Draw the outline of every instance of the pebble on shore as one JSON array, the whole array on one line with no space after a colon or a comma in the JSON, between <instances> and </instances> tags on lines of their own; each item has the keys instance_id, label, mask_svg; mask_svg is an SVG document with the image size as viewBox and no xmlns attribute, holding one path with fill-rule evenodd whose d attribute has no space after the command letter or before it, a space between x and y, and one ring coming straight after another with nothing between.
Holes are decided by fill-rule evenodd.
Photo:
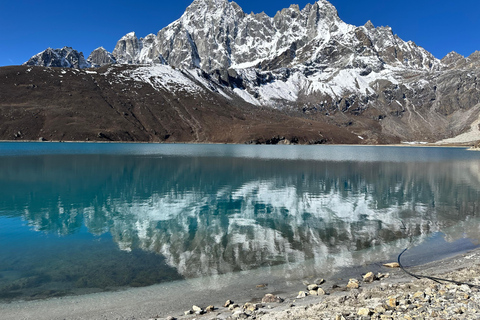
<instances>
[{"instance_id":1,"label":"pebble on shore","mask_svg":"<svg viewBox=\"0 0 480 320\"><path fill-rule=\"evenodd\" d=\"M383 320L406 319L480 319L480 265L474 264L473 266L444 274L438 277L453 279L471 284L459 283L436 283L428 279L411 279L404 277L399 282L397 278L390 281L378 281L384 279L389 278L389 274L378 273L376 277L371 271L363 276L364 285L360 286L360 281L356 279L350 279L347 286L351 289L346 291L344 287L333 286L328 295L315 280L316 285L305 283L307 291L300 291L297 298L305 298L300 302L293 304L295 297L288 298L283 306L270 305L281 302L285 300L273 294L266 294L262 300L263 304L256 304L248 302L240 306L229 299L224 306L230 310L230 315L217 314L213 319L233 319L282 320L305 319L333 319L337 320L358 319ZM190 310L190 315L195 310ZM277 311L271 311L273 307Z\"/></svg>"}]
</instances>

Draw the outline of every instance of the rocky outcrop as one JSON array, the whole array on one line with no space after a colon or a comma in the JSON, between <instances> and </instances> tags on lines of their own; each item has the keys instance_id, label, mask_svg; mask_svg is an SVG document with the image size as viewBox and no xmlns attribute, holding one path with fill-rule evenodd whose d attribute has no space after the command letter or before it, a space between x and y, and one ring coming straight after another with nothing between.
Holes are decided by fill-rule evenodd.
<instances>
[{"instance_id":1,"label":"rocky outcrop","mask_svg":"<svg viewBox=\"0 0 480 320\"><path fill-rule=\"evenodd\" d=\"M90 65L85 59L82 52L78 52L70 47L64 47L60 49L55 49L49 48L39 53L28 60L24 65L39 66L52 67L75 68L81 69L90 67Z\"/></svg>"},{"instance_id":2,"label":"rocky outcrop","mask_svg":"<svg viewBox=\"0 0 480 320\"><path fill-rule=\"evenodd\" d=\"M95 49L89 56L87 60L87 62L93 67L99 67L110 64L114 64L116 63L116 59L114 58L112 54L102 47Z\"/></svg>"},{"instance_id":3,"label":"rocky outcrop","mask_svg":"<svg viewBox=\"0 0 480 320\"><path fill-rule=\"evenodd\" d=\"M155 35L151 34L143 38L138 39L134 31L123 37L118 41L112 54L118 63L123 64L164 64L165 62L162 55L159 52L156 46L157 42Z\"/></svg>"},{"instance_id":4,"label":"rocky outcrop","mask_svg":"<svg viewBox=\"0 0 480 320\"><path fill-rule=\"evenodd\" d=\"M480 51L476 51L469 56L465 57L453 51L444 57L441 61L447 69L475 69L480 67Z\"/></svg>"}]
</instances>

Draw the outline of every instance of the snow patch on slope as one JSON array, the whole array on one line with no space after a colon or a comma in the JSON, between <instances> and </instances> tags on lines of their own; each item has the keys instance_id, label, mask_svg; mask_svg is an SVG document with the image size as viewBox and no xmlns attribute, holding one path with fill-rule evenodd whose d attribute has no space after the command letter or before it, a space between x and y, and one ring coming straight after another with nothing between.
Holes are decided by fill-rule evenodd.
<instances>
[{"instance_id":1,"label":"snow patch on slope","mask_svg":"<svg viewBox=\"0 0 480 320\"><path fill-rule=\"evenodd\" d=\"M235 94L236 94L245 101L254 105L260 106L261 104L260 102L247 91L242 89L236 88L233 89L233 90Z\"/></svg>"},{"instance_id":2,"label":"snow patch on slope","mask_svg":"<svg viewBox=\"0 0 480 320\"><path fill-rule=\"evenodd\" d=\"M317 93L323 94L337 98L340 98L346 94L357 94L360 96L367 96L376 91L375 84L377 80L385 80L397 85L399 81L395 76L396 68L387 68L379 72L371 72L367 75L363 74L364 69L343 69L327 68L327 69L310 74L307 77L302 70L297 70L286 79L277 74L272 80L260 85L257 84L258 76L254 69L243 70L239 71L248 89L244 90L237 89L233 91L247 102L269 106L279 101L296 102L301 94L311 95Z\"/></svg>"},{"instance_id":3,"label":"snow patch on slope","mask_svg":"<svg viewBox=\"0 0 480 320\"><path fill-rule=\"evenodd\" d=\"M180 91L185 91L191 93L196 93L205 92L202 88L180 71L176 70L169 66L165 65L155 65L153 66L147 66L141 67L131 70L124 71L123 74L124 78L147 83L157 90Z\"/></svg>"}]
</instances>

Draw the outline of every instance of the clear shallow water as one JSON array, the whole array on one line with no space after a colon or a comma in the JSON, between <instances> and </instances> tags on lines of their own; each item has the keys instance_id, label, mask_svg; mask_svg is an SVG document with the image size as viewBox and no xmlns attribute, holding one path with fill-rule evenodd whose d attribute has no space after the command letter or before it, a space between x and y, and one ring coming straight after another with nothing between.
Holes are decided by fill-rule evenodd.
<instances>
[{"instance_id":1,"label":"clear shallow water","mask_svg":"<svg viewBox=\"0 0 480 320\"><path fill-rule=\"evenodd\" d=\"M316 276L326 277L345 267L352 267L395 258L405 246L416 246L404 256L405 263L416 264L474 247L479 238L480 170L480 153L457 148L314 146L171 145L134 144L27 143L0 143L0 299L34 299L134 287L194 278L216 279L240 276L255 279L273 277L287 281ZM216 286L215 279L205 285Z\"/></svg>"}]
</instances>

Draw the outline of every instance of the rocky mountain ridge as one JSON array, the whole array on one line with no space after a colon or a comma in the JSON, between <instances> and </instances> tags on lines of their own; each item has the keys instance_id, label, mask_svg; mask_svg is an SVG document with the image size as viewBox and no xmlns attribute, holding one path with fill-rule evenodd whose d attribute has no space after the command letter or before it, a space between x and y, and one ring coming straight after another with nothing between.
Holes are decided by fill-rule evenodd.
<instances>
[{"instance_id":1,"label":"rocky mountain ridge","mask_svg":"<svg viewBox=\"0 0 480 320\"><path fill-rule=\"evenodd\" d=\"M455 136L470 130L470 125L480 118L480 95L477 85L479 73L480 53L476 52L466 58L453 52L440 60L411 41L404 42L388 27L374 27L370 21L359 27L347 24L340 19L334 6L325 0L320 0L301 9L296 4L280 11L272 18L264 13L246 15L237 3L224 0L195 0L180 18L158 32L140 39L133 31L120 39L111 54L101 47L93 52L84 64L49 64L49 55L42 53L28 61L26 65L58 66L79 68L96 67L112 64L139 66L145 76L137 81L154 86L158 81L154 65L165 65L182 70L198 70L199 80L216 95L220 90L236 101L242 101L258 108L269 108L298 117L311 119L343 128L370 143L378 143L382 140L421 141L434 141ZM372 122L381 128L380 132L372 129ZM151 73L146 71L146 66L151 66Z\"/></svg>"},{"instance_id":2,"label":"rocky mountain ridge","mask_svg":"<svg viewBox=\"0 0 480 320\"><path fill-rule=\"evenodd\" d=\"M76 50L70 47L64 47L60 49L55 49L49 48L35 55L26 62L25 65L30 65L50 67L75 68L82 69L91 67L91 64L85 60L83 53Z\"/></svg>"}]
</instances>

